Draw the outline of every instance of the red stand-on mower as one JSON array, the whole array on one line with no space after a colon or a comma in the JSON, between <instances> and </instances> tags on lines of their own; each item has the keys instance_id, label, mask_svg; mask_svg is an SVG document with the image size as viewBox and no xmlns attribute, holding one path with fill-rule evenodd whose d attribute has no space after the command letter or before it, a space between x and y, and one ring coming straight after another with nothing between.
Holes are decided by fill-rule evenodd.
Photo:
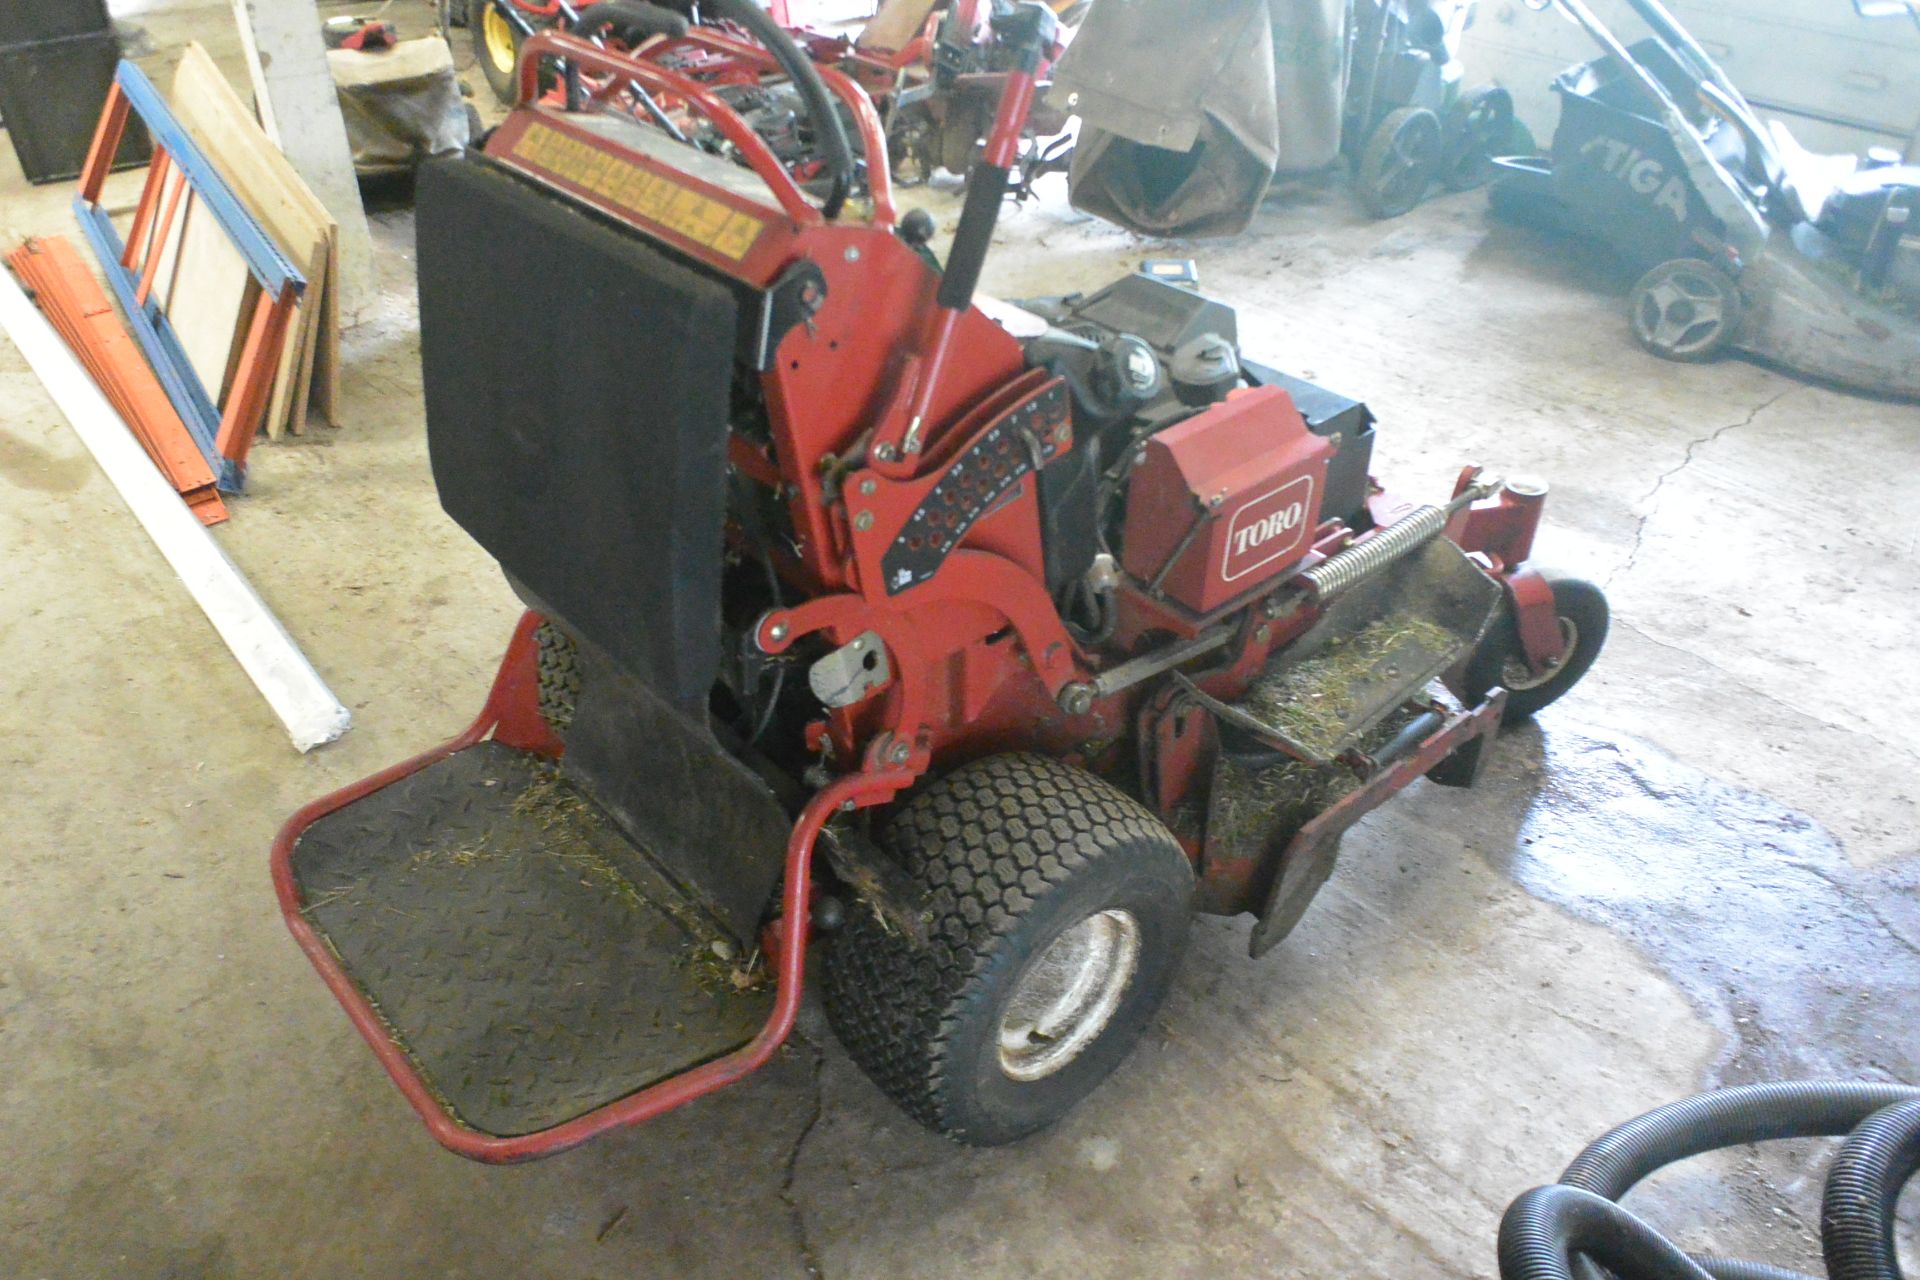
<instances>
[{"instance_id":1,"label":"red stand-on mower","mask_svg":"<svg viewBox=\"0 0 1920 1280\"><path fill-rule=\"evenodd\" d=\"M719 0L805 98L832 183L815 201L747 123L700 83L553 32L527 42L519 106L478 153L429 164L418 181L418 259L429 447L442 504L495 557L528 606L480 716L464 734L296 813L273 848L275 887L297 941L438 1140L489 1162L535 1158L691 1101L761 1067L793 1029L813 938L821 938L829 1021L859 1065L912 1116L967 1143L1004 1143L1052 1122L1094 1088L1127 1052L1167 989L1192 910L1253 914L1256 955L1284 937L1331 871L1343 831L1417 777L1464 785L1500 722L1542 707L1580 679L1603 642L1608 614L1597 590L1529 567L1545 488L1468 469L1440 506L1394 500L1368 477L1373 421L1365 406L1240 358L1230 309L1141 275L1097 293L1008 306L974 296L1054 17L1033 3L995 20L1014 69L944 268L902 233L884 164L870 164L868 207L848 202L854 167L834 98L880 158L879 122L849 79L823 76L748 0ZM693 105L733 146L726 157L683 143L634 108L624 85ZM572 108L536 94L540 59L563 59L589 86ZM526 348L559 303L597 342Z\"/></svg>"}]
</instances>

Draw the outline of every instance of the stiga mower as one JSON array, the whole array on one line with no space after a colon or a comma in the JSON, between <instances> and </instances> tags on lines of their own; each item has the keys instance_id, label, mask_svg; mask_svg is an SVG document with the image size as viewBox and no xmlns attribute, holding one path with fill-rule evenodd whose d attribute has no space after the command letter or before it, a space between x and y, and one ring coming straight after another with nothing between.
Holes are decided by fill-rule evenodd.
<instances>
[{"instance_id":1,"label":"stiga mower","mask_svg":"<svg viewBox=\"0 0 1920 1280\"><path fill-rule=\"evenodd\" d=\"M1584 28L1605 52L1556 78L1562 113L1549 156L1503 158L1491 196L1497 214L1598 240L1613 252L1634 284L1628 301L1632 331L1642 347L1667 359L1696 362L1736 348L1804 374L1875 393L1920 396L1920 254L1907 236L1920 195L1920 167L1879 150L1861 158L1813 156L1799 147L1779 121L1766 126L1710 57L1656 0L1628 0L1651 35L1626 45L1580 0L1546 0ZM1918 12L1910 5L1861 5L1863 16Z\"/></svg>"},{"instance_id":2,"label":"stiga mower","mask_svg":"<svg viewBox=\"0 0 1920 1280\"><path fill-rule=\"evenodd\" d=\"M995 19L1012 72L944 268L903 236L884 162L870 164L867 206L849 202L853 163L832 99L849 108L870 158L884 157L877 117L845 77L826 78L749 0L717 0L807 101L833 185L817 202L720 96L670 71L549 31L528 40L518 106L478 152L429 164L418 179L418 256L428 444L444 508L495 556L527 607L480 715L462 735L300 810L274 844L273 877L291 931L382 1063L441 1143L483 1161L525 1160L648 1118L740 1079L766 1062L794 1028L814 937L821 936L829 1021L864 1072L917 1120L970 1144L1006 1143L1056 1120L1115 1068L1166 992L1192 911L1253 915L1255 955L1284 938L1332 870L1343 832L1415 778L1466 784L1499 723L1544 707L1582 677L1605 639L1608 612L1597 589L1529 565L1546 488L1468 468L1437 506L1395 499L1368 478L1374 421L1364 405L1241 358L1230 309L1141 274L1096 293L1008 306L974 296L1040 65L1054 44L1054 15L1032 3ZM738 159L684 145L631 106L625 83L705 112ZM576 107L538 100L536 63L550 56L598 87ZM525 349L559 305L604 343Z\"/></svg>"}]
</instances>

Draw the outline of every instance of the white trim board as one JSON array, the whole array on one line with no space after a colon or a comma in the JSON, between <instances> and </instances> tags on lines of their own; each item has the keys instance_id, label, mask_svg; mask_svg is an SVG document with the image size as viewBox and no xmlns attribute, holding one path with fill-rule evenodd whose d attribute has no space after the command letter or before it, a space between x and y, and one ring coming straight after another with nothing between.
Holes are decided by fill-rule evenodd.
<instances>
[{"instance_id":1,"label":"white trim board","mask_svg":"<svg viewBox=\"0 0 1920 1280\"><path fill-rule=\"evenodd\" d=\"M306 657L228 555L153 464L123 420L8 271L0 267L0 323L45 386L49 394L288 731L295 747L303 752L338 738L351 726L350 713L330 691Z\"/></svg>"}]
</instances>

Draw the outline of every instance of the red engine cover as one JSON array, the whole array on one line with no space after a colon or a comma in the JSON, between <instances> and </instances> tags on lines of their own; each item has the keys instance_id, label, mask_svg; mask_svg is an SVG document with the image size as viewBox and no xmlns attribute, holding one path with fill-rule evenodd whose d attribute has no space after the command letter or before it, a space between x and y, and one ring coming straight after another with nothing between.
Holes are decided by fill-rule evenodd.
<instances>
[{"instance_id":1,"label":"red engine cover","mask_svg":"<svg viewBox=\"0 0 1920 1280\"><path fill-rule=\"evenodd\" d=\"M1334 444L1310 431L1286 391L1275 386L1239 390L1217 405L1148 439L1129 486L1122 564L1144 586L1159 579L1161 594L1199 615L1211 613L1297 564L1310 547Z\"/></svg>"}]
</instances>

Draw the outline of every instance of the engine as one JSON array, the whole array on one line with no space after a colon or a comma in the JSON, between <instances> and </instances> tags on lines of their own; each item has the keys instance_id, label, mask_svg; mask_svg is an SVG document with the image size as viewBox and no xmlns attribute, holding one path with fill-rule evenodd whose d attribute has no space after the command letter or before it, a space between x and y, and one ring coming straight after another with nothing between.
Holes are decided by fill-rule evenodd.
<instances>
[{"instance_id":1,"label":"engine","mask_svg":"<svg viewBox=\"0 0 1920 1280\"><path fill-rule=\"evenodd\" d=\"M1240 357L1234 311L1185 288L1138 273L1094 294L1022 303L1053 326L1028 344L1029 360L1064 377L1074 396L1076 455L1047 469L1041 487L1050 582L1065 612L1090 639L1104 639L1116 624L1110 594L1121 572L1148 599L1193 622L1228 609L1300 564L1329 520L1364 530L1374 419L1364 405Z\"/></svg>"}]
</instances>

